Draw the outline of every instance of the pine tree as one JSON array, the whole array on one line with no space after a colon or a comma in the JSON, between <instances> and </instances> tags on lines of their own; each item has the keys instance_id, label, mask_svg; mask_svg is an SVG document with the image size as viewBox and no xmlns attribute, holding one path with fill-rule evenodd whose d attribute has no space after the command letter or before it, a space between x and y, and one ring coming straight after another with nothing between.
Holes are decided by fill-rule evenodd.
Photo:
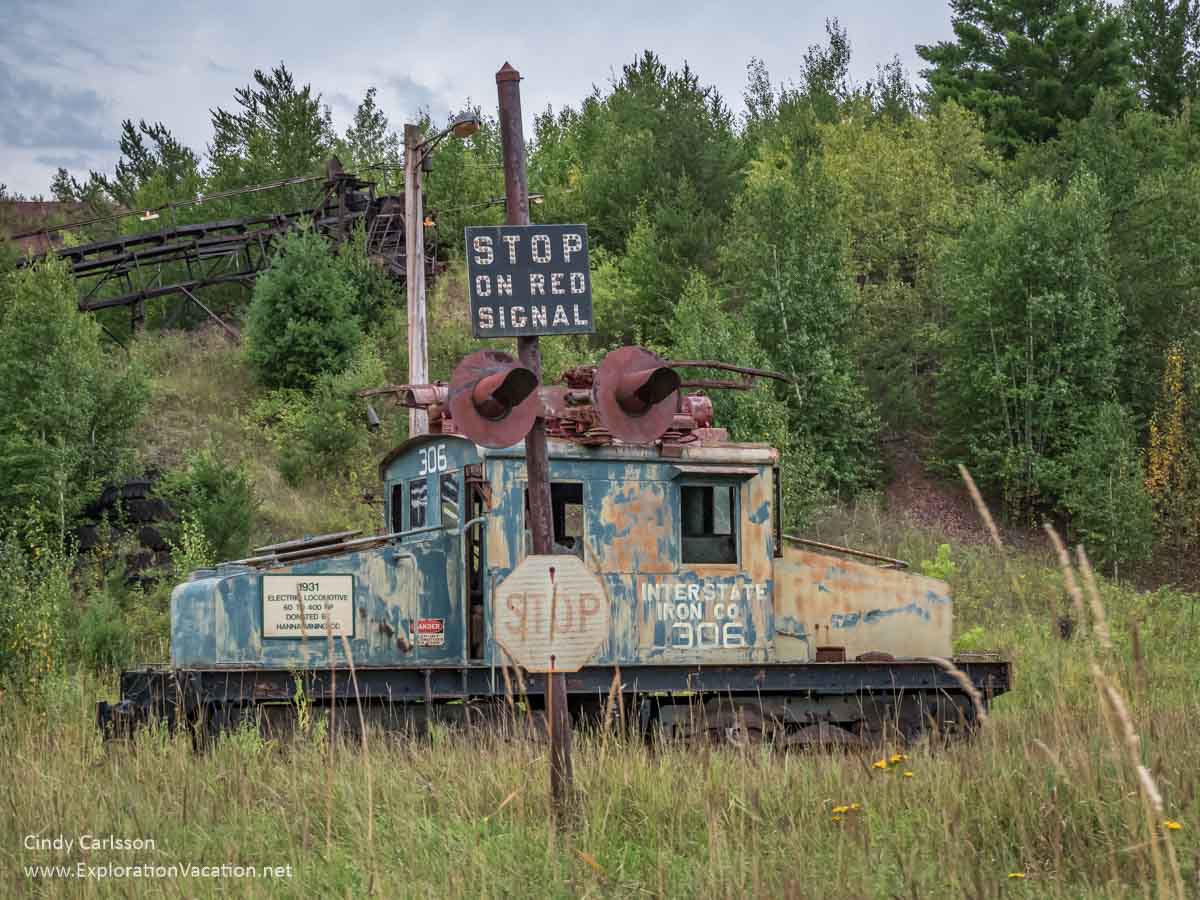
<instances>
[{"instance_id":1,"label":"pine tree","mask_svg":"<svg viewBox=\"0 0 1200 900\"><path fill-rule=\"evenodd\" d=\"M1134 66L1134 75L1144 103L1148 109L1167 115L1178 114L1185 100L1195 95L1198 75L1197 38L1200 34L1200 5L1194 0L1127 0L1124 7Z\"/></svg>"},{"instance_id":2,"label":"pine tree","mask_svg":"<svg viewBox=\"0 0 1200 900\"><path fill-rule=\"evenodd\" d=\"M1044 141L1056 136L1060 120L1078 120L1086 115L1100 89L1128 92L1130 55L1120 17L1092 0L951 0L955 40L917 46L917 53L931 65L920 73L928 80L934 105L951 99L982 116L992 142L1011 154L1021 143Z\"/></svg>"}]
</instances>

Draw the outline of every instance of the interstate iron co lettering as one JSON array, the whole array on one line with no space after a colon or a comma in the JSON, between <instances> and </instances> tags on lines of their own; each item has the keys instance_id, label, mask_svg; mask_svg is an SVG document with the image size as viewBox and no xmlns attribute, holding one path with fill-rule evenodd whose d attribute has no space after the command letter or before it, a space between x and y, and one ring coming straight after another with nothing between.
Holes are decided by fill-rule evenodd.
<instances>
[{"instance_id":1,"label":"interstate iron co lettering","mask_svg":"<svg viewBox=\"0 0 1200 900\"><path fill-rule=\"evenodd\" d=\"M736 584L708 581L703 583L677 584L643 584L642 602L651 606L658 621L664 625L661 642L656 641L657 646L673 649L741 648L747 647L745 633L746 604L766 601L768 587L764 584Z\"/></svg>"}]
</instances>

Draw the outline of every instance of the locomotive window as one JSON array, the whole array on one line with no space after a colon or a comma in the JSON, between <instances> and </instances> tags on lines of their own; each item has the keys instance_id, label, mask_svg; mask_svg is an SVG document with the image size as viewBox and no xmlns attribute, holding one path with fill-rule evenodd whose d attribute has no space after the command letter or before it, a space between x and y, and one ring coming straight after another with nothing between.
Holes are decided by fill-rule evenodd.
<instances>
[{"instance_id":1,"label":"locomotive window","mask_svg":"<svg viewBox=\"0 0 1200 900\"><path fill-rule=\"evenodd\" d=\"M554 545L551 552L573 554L582 559L584 554L583 548L584 528L583 501L583 485L579 483L553 482L551 486L551 514ZM527 554L532 554L532 536L530 529L528 489L525 493L525 533Z\"/></svg>"},{"instance_id":2,"label":"locomotive window","mask_svg":"<svg viewBox=\"0 0 1200 900\"><path fill-rule=\"evenodd\" d=\"M409 520L408 524L409 530L425 527L427 519L427 508L428 484L426 479L420 479L409 482Z\"/></svg>"},{"instance_id":3,"label":"locomotive window","mask_svg":"<svg viewBox=\"0 0 1200 900\"><path fill-rule=\"evenodd\" d=\"M403 522L404 496L404 485L401 483L393 486L391 497L391 526L393 532L400 532L404 531Z\"/></svg>"},{"instance_id":4,"label":"locomotive window","mask_svg":"<svg viewBox=\"0 0 1200 900\"><path fill-rule=\"evenodd\" d=\"M686 564L737 564L737 543L735 486L731 484L681 485L682 537L682 562Z\"/></svg>"},{"instance_id":5,"label":"locomotive window","mask_svg":"<svg viewBox=\"0 0 1200 900\"><path fill-rule=\"evenodd\" d=\"M440 475L441 524L442 528L458 528L460 522L459 501L459 488L457 472L450 472Z\"/></svg>"},{"instance_id":6,"label":"locomotive window","mask_svg":"<svg viewBox=\"0 0 1200 900\"><path fill-rule=\"evenodd\" d=\"M776 466L773 470L774 499L773 512L774 557L783 557L784 553L783 542L783 498L780 467Z\"/></svg>"}]
</instances>

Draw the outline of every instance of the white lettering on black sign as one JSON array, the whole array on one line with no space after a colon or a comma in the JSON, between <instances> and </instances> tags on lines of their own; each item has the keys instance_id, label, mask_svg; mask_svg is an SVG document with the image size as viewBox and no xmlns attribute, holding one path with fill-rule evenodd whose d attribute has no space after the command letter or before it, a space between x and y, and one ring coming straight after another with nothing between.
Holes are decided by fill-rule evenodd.
<instances>
[{"instance_id":1,"label":"white lettering on black sign","mask_svg":"<svg viewBox=\"0 0 1200 900\"><path fill-rule=\"evenodd\" d=\"M480 338L594 332L591 285L588 265L586 225L474 226L466 229L469 292L474 336Z\"/></svg>"}]
</instances>

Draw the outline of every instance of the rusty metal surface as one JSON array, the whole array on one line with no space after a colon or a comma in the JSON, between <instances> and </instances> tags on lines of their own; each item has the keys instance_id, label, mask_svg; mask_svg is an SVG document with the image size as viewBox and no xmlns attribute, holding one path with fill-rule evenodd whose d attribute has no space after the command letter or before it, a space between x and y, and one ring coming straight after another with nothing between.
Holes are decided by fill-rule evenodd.
<instances>
[{"instance_id":1,"label":"rusty metal surface","mask_svg":"<svg viewBox=\"0 0 1200 900\"><path fill-rule=\"evenodd\" d=\"M252 283L267 266L272 246L281 236L297 229L306 218L316 230L335 241L346 241L359 221L366 226L366 253L399 279L405 278L405 245L403 233L402 197L375 197L375 183L344 171L334 157L328 164L325 176L304 176L239 188L168 204L145 211L171 225L155 231L120 235L66 247L58 236L66 228L88 228L139 214L140 210L118 212L65 224L49 225L49 213L26 216L45 225L13 236L23 244L68 262L76 279L82 312L138 305L147 300L192 292L217 284ZM179 225L173 222L177 208L305 183L317 187L311 206L303 209L286 209L274 214ZM436 275L437 270L435 243L425 269L427 275ZM41 257L20 260L22 266Z\"/></svg>"},{"instance_id":2,"label":"rusty metal surface","mask_svg":"<svg viewBox=\"0 0 1200 900\"><path fill-rule=\"evenodd\" d=\"M951 652L952 607L948 585L939 580L798 549L788 545L782 558L775 561L776 582L775 621L778 658L808 661L815 659L818 646L844 647L846 658L852 659L872 651L884 651L897 657L950 656Z\"/></svg>"},{"instance_id":3,"label":"rusty metal surface","mask_svg":"<svg viewBox=\"0 0 1200 900\"><path fill-rule=\"evenodd\" d=\"M610 628L587 665L640 666L816 663L820 647L838 647L844 660L950 656L952 615L948 586L934 579L787 545L777 559L773 509L778 451L762 444L696 442L662 446L607 442L599 447L553 437L548 441L549 475L558 503L573 505L575 511L549 510L554 539L601 579L608 597ZM215 663L284 661L289 653L258 638L252 587L261 571L354 573L358 592L368 599L368 616L356 638L372 665L417 665L431 658L412 633L417 618L445 618L447 653L435 659L465 661L471 602L464 588L467 508L458 506L446 520L438 498L443 477L454 479L453 498L483 497L473 515L482 563L476 589L484 637L474 658L487 665L499 663L495 590L533 550L526 494L530 474L523 444L490 450L458 435L430 434L413 438L387 456L380 467L387 519L394 533L324 545L277 550L178 588L190 602L173 605L180 659ZM685 563L682 492L714 486L728 493L736 557L721 563ZM421 522L408 515L415 484L423 485ZM291 661L301 665L325 652L310 648Z\"/></svg>"},{"instance_id":4,"label":"rusty metal surface","mask_svg":"<svg viewBox=\"0 0 1200 900\"><path fill-rule=\"evenodd\" d=\"M679 407L679 376L657 355L640 347L631 346L619 348L607 354L595 373L592 390L594 407L606 430L621 440L632 443L650 443L660 438L670 427Z\"/></svg>"},{"instance_id":5,"label":"rusty metal surface","mask_svg":"<svg viewBox=\"0 0 1200 900\"><path fill-rule=\"evenodd\" d=\"M526 366L521 365L507 353L491 350L481 350L469 355L455 368L449 390L447 404L450 413L460 430L481 446L497 448L510 446L519 441L528 433L538 413L540 403L536 392L537 375Z\"/></svg>"},{"instance_id":6,"label":"rusty metal surface","mask_svg":"<svg viewBox=\"0 0 1200 900\"><path fill-rule=\"evenodd\" d=\"M870 552L791 535L784 534L783 538L788 541L805 546L882 562L893 568L902 569L907 569L909 566L908 562Z\"/></svg>"}]
</instances>

